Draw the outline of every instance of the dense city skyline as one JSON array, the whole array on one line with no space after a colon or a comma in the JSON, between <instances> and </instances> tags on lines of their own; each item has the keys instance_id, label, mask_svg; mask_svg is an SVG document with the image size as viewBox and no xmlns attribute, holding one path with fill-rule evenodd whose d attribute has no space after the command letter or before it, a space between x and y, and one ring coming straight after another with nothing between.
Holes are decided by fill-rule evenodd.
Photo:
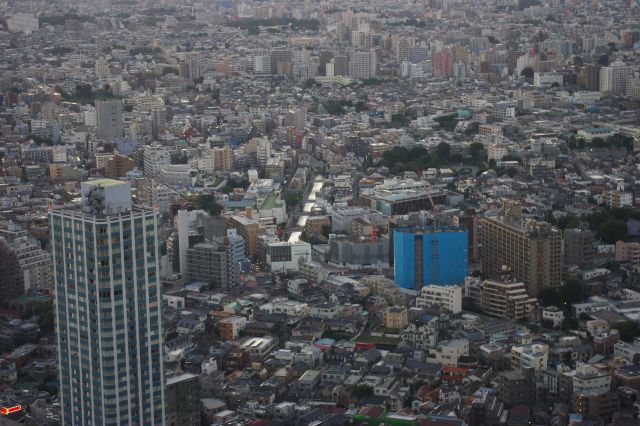
<instances>
[{"instance_id":1,"label":"dense city skyline","mask_svg":"<svg viewBox=\"0 0 640 426\"><path fill-rule=\"evenodd\" d=\"M466 0L366 1L143 0L33 1L0 0L0 292L0 424L53 426L348 425L439 426L573 425L640 425L640 0Z\"/></svg>"}]
</instances>

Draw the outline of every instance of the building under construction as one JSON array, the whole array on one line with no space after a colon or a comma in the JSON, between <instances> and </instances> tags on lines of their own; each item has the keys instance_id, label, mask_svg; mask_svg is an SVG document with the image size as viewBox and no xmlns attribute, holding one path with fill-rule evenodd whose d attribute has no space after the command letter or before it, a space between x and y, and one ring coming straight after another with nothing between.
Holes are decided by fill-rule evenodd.
<instances>
[{"instance_id":1,"label":"building under construction","mask_svg":"<svg viewBox=\"0 0 640 426\"><path fill-rule=\"evenodd\" d=\"M468 230L463 227L441 226L443 227L419 227L394 229L394 267L395 281L398 286L405 288L418 290L424 285L453 285L463 283L468 271Z\"/></svg>"}]
</instances>

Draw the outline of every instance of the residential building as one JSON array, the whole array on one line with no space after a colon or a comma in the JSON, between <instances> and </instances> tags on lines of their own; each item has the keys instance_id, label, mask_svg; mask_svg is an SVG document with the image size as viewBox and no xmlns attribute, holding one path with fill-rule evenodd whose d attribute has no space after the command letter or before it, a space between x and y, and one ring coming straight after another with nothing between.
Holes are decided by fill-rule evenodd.
<instances>
[{"instance_id":1,"label":"residential building","mask_svg":"<svg viewBox=\"0 0 640 426\"><path fill-rule=\"evenodd\" d=\"M545 344L537 343L515 346L511 347L511 367L514 369L534 368L536 373L546 370L548 362L549 352L549 347Z\"/></svg>"},{"instance_id":2,"label":"residential building","mask_svg":"<svg viewBox=\"0 0 640 426\"><path fill-rule=\"evenodd\" d=\"M186 249L186 271L185 278L188 283L199 282L204 282L215 287L231 288L239 284L239 267L238 262L234 259L232 248L227 238L224 237L212 242L204 242L196 244L192 247Z\"/></svg>"},{"instance_id":3,"label":"residential building","mask_svg":"<svg viewBox=\"0 0 640 426\"><path fill-rule=\"evenodd\" d=\"M604 191L602 194L602 200L605 205L610 208L617 208L628 207L633 206L633 194L629 192L617 191L616 189L611 191Z\"/></svg>"},{"instance_id":4,"label":"residential building","mask_svg":"<svg viewBox=\"0 0 640 426\"><path fill-rule=\"evenodd\" d=\"M628 83L632 76L632 68L620 61L616 61L607 66L603 66L600 70L600 92L607 93L614 95L622 96L626 94L626 88Z\"/></svg>"},{"instance_id":5,"label":"residential building","mask_svg":"<svg viewBox=\"0 0 640 426\"><path fill-rule=\"evenodd\" d=\"M97 127L97 135L99 139L119 138L124 136L124 128L122 115L123 113L123 103L119 100L105 100L101 101L96 101Z\"/></svg>"},{"instance_id":6,"label":"residential building","mask_svg":"<svg viewBox=\"0 0 640 426\"><path fill-rule=\"evenodd\" d=\"M377 73L377 55L375 49L367 51L354 52L349 56L348 71L349 76L356 79L365 79L374 78Z\"/></svg>"},{"instance_id":7,"label":"residential building","mask_svg":"<svg viewBox=\"0 0 640 426\"><path fill-rule=\"evenodd\" d=\"M426 285L421 289L416 301L416 307L421 308L429 307L434 305L440 307L442 307L454 314L460 313L462 310L462 286L456 286Z\"/></svg>"},{"instance_id":8,"label":"residential building","mask_svg":"<svg viewBox=\"0 0 640 426\"><path fill-rule=\"evenodd\" d=\"M516 321L529 319L533 318L537 305L537 299L529 296L525 287L524 283L511 280L482 280L478 279L474 280L468 279L465 284L465 288L466 295L476 302L487 315Z\"/></svg>"},{"instance_id":9,"label":"residential building","mask_svg":"<svg viewBox=\"0 0 640 426\"><path fill-rule=\"evenodd\" d=\"M52 262L50 254L41 248L40 243L33 239L26 236L21 236L9 240L11 241L0 239L0 243L2 250L6 255L0 259L0 274L6 273L7 281L2 280L2 285L6 286L7 294L15 293L16 295L23 294L31 289L40 289L49 291L53 289Z\"/></svg>"},{"instance_id":10,"label":"residential building","mask_svg":"<svg viewBox=\"0 0 640 426\"><path fill-rule=\"evenodd\" d=\"M464 355L469 355L469 341L465 339L455 339L439 342L435 350L435 361L448 366L456 366L460 357Z\"/></svg>"},{"instance_id":11,"label":"residential building","mask_svg":"<svg viewBox=\"0 0 640 426\"><path fill-rule=\"evenodd\" d=\"M247 323L247 319L242 316L233 315L220 320L217 325L218 325L219 338L224 341L229 341L236 340L240 336L240 332L246 327Z\"/></svg>"},{"instance_id":12,"label":"residential building","mask_svg":"<svg viewBox=\"0 0 640 426\"><path fill-rule=\"evenodd\" d=\"M115 154L112 158L107 161L106 168L106 177L111 178L116 178L125 177L131 171L136 167L135 161L125 155Z\"/></svg>"},{"instance_id":13,"label":"residential building","mask_svg":"<svg viewBox=\"0 0 640 426\"><path fill-rule=\"evenodd\" d=\"M406 307L394 306L390 306L384 311L383 316L383 321L386 328L391 329L401 329L405 327L408 323L408 316Z\"/></svg>"},{"instance_id":14,"label":"residential building","mask_svg":"<svg viewBox=\"0 0 640 426\"><path fill-rule=\"evenodd\" d=\"M58 353L59 397L62 423L69 425L101 424L105 425L138 424L165 425L165 396L160 315L161 303L159 276L158 213L133 205L129 183L105 179L82 182L82 209L55 209L50 212L51 241L55 283L55 312Z\"/></svg>"},{"instance_id":15,"label":"residential building","mask_svg":"<svg viewBox=\"0 0 640 426\"><path fill-rule=\"evenodd\" d=\"M521 206L508 204L504 207L502 216L494 217L486 217L481 220L482 234L481 238L482 246L482 268L484 276L488 278L498 277L506 271L512 273L515 278L524 282L530 296L535 297L546 287L559 287L562 282L562 265L563 261L562 244L562 232L548 223L521 218Z\"/></svg>"},{"instance_id":16,"label":"residential building","mask_svg":"<svg viewBox=\"0 0 640 426\"><path fill-rule=\"evenodd\" d=\"M593 267L595 247L595 239L593 234L588 228L580 227L581 228L566 229L564 232L564 251L565 263L568 265L574 265L583 268L589 268Z\"/></svg>"},{"instance_id":17,"label":"residential building","mask_svg":"<svg viewBox=\"0 0 640 426\"><path fill-rule=\"evenodd\" d=\"M7 19L7 29L11 32L33 32L39 30L39 21L38 17L31 13L15 13L14 15Z\"/></svg>"},{"instance_id":18,"label":"residential building","mask_svg":"<svg viewBox=\"0 0 640 426\"><path fill-rule=\"evenodd\" d=\"M631 242L617 241L615 247L615 258L616 262L629 262L634 265L640 265L640 243L635 242Z\"/></svg>"}]
</instances>

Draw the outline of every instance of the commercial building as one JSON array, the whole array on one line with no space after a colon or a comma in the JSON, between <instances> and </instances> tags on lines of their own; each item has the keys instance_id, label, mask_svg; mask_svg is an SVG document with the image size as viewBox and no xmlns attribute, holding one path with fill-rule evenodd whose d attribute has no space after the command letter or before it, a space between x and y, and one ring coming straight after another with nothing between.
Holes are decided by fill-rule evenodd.
<instances>
[{"instance_id":1,"label":"commercial building","mask_svg":"<svg viewBox=\"0 0 640 426\"><path fill-rule=\"evenodd\" d=\"M503 209L502 215L497 217L486 217L481 220L482 268L484 276L488 278L500 277L507 269L516 279L523 281L530 296L536 297L543 288L560 286L562 282L562 266L563 262L562 243L562 232L548 223L522 218L520 205L507 204Z\"/></svg>"},{"instance_id":2,"label":"commercial building","mask_svg":"<svg viewBox=\"0 0 640 426\"><path fill-rule=\"evenodd\" d=\"M129 183L105 179L81 183L82 209L55 209L50 212L51 241L55 283L55 313L58 354L59 392L61 422L66 425L100 424L105 425L138 424L165 425L164 375L162 357L162 338L160 318L161 302L159 277L158 214L153 211L133 206Z\"/></svg>"},{"instance_id":3,"label":"commercial building","mask_svg":"<svg viewBox=\"0 0 640 426\"><path fill-rule=\"evenodd\" d=\"M165 394L166 400L166 424L172 426L200 426L201 422L200 413L200 382L198 376L190 373L185 373L173 376L167 378Z\"/></svg>"},{"instance_id":4,"label":"commercial building","mask_svg":"<svg viewBox=\"0 0 640 426\"><path fill-rule=\"evenodd\" d=\"M460 313L462 310L462 286L450 286L428 285L421 288L419 295L416 299L416 307L421 308L429 307L435 305L444 308L454 314Z\"/></svg>"},{"instance_id":5,"label":"commercial building","mask_svg":"<svg viewBox=\"0 0 640 426\"><path fill-rule=\"evenodd\" d=\"M293 243L289 242L272 242L267 244L266 249L266 261L272 271L298 270L300 259L311 260L311 245L305 242L297 242Z\"/></svg>"},{"instance_id":6,"label":"commercial building","mask_svg":"<svg viewBox=\"0 0 640 426\"><path fill-rule=\"evenodd\" d=\"M124 128L122 115L123 113L123 103L119 100L104 100L102 101L96 101L97 133L98 138L102 139L113 138L119 138L124 136Z\"/></svg>"},{"instance_id":7,"label":"commercial building","mask_svg":"<svg viewBox=\"0 0 640 426\"><path fill-rule=\"evenodd\" d=\"M397 190L381 189L365 194L361 194L359 198L361 204L378 211L385 215L404 215L413 212L424 210L432 210L433 207L431 201L436 204L444 204L446 200L445 194L440 191L436 191L425 189L417 189Z\"/></svg>"},{"instance_id":8,"label":"commercial building","mask_svg":"<svg viewBox=\"0 0 640 426\"><path fill-rule=\"evenodd\" d=\"M395 281L401 288L418 289L425 285L431 284L442 285L454 285L464 282L468 269L468 231L462 227L413 227L415 228L394 229L394 267Z\"/></svg>"}]
</instances>

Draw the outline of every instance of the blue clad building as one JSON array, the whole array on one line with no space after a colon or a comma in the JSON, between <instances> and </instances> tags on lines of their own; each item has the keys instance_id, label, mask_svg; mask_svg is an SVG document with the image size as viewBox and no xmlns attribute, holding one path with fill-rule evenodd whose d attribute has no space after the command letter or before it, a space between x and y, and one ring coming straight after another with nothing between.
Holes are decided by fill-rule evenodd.
<instances>
[{"instance_id":1,"label":"blue clad building","mask_svg":"<svg viewBox=\"0 0 640 426\"><path fill-rule=\"evenodd\" d=\"M398 286L409 289L419 289L424 285L434 284L441 285L455 285L463 282L468 273L468 232L465 227L424 227L402 228L394 229L394 267L395 281Z\"/></svg>"}]
</instances>

